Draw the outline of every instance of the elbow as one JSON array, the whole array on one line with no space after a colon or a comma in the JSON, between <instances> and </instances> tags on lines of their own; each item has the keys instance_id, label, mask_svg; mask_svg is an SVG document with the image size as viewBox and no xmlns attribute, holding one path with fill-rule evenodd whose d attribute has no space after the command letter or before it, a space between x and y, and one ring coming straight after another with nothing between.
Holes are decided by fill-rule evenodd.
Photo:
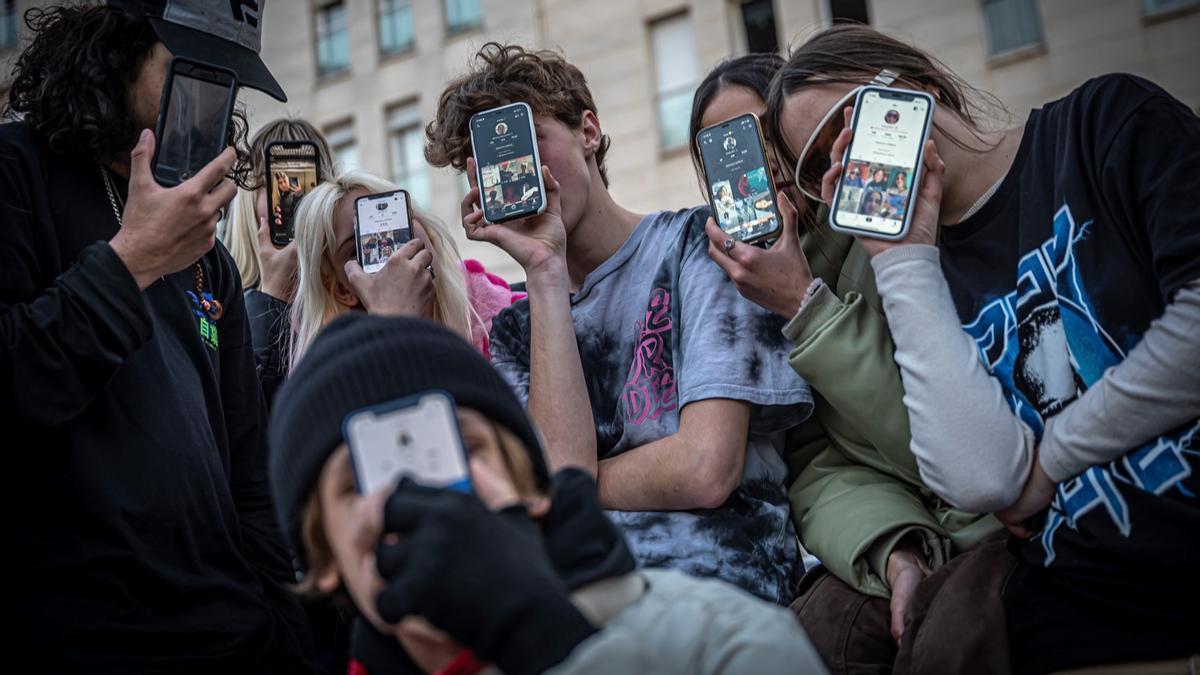
<instances>
[{"instance_id":1,"label":"elbow","mask_svg":"<svg viewBox=\"0 0 1200 675\"><path fill-rule=\"evenodd\" d=\"M951 475L925 463L919 463L920 473L923 482L937 495L956 508L973 513L991 513L1004 509L1016 501L1020 494L1022 485L994 479L996 475L982 466L960 475Z\"/></svg>"},{"instance_id":2,"label":"elbow","mask_svg":"<svg viewBox=\"0 0 1200 675\"><path fill-rule=\"evenodd\" d=\"M742 462L714 462L690 472L691 476L689 483L690 500L693 504L692 508L703 509L715 509L723 506L740 484L742 476Z\"/></svg>"}]
</instances>

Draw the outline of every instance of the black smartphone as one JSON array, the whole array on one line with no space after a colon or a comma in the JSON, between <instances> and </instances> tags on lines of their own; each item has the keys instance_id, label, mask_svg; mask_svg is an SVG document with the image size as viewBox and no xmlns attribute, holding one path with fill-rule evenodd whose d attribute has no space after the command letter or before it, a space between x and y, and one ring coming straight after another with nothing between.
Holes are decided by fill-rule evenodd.
<instances>
[{"instance_id":1,"label":"black smartphone","mask_svg":"<svg viewBox=\"0 0 1200 675\"><path fill-rule=\"evenodd\" d=\"M228 144L228 133L238 86L236 75L230 70L175 56L170 63L162 94L156 129L156 149L152 164L154 178L159 184L168 187L177 185L192 177L219 155Z\"/></svg>"},{"instance_id":2,"label":"black smartphone","mask_svg":"<svg viewBox=\"0 0 1200 675\"><path fill-rule=\"evenodd\" d=\"M863 87L858 93L851 123L853 135L844 157L842 173L828 217L831 229L848 234L890 240L904 239L910 227L913 200L919 189L924 143L929 136L936 103L928 93L873 85Z\"/></svg>"},{"instance_id":3,"label":"black smartphone","mask_svg":"<svg viewBox=\"0 0 1200 675\"><path fill-rule=\"evenodd\" d=\"M782 224L776 202L777 191L765 152L765 145L758 117L752 113L747 113L703 129L695 136L715 221L730 238L749 244L756 244L770 241L778 237Z\"/></svg>"},{"instance_id":4,"label":"black smartphone","mask_svg":"<svg viewBox=\"0 0 1200 675\"><path fill-rule=\"evenodd\" d=\"M319 154L316 144L310 141L274 141L265 147L265 186L268 200L268 222L272 243L278 247L286 246L294 237L294 220L297 207L301 199L317 186L320 173Z\"/></svg>"},{"instance_id":5,"label":"black smartphone","mask_svg":"<svg viewBox=\"0 0 1200 675\"><path fill-rule=\"evenodd\" d=\"M486 221L495 224L543 213L546 207L546 198L531 108L523 101L474 114L469 123L472 151L477 167L477 184L480 189L480 199Z\"/></svg>"},{"instance_id":6,"label":"black smartphone","mask_svg":"<svg viewBox=\"0 0 1200 675\"><path fill-rule=\"evenodd\" d=\"M411 204L408 191L400 190L363 196L355 199L355 232L358 261L365 272L374 273L383 267L396 250L412 239L412 219Z\"/></svg>"}]
</instances>

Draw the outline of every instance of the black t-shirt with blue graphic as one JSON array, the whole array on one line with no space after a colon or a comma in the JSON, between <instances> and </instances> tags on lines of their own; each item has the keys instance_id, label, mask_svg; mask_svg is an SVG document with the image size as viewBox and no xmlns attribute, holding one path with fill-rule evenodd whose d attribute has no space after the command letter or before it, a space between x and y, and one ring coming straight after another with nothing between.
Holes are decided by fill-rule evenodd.
<instances>
[{"instance_id":1,"label":"black t-shirt with blue graphic","mask_svg":"<svg viewBox=\"0 0 1200 675\"><path fill-rule=\"evenodd\" d=\"M941 230L942 264L965 330L976 339L981 359L1003 387L1013 409L1040 439L1045 420L1061 411L1129 353L1181 286L1200 277L1200 118L1151 82L1127 75L1111 75L1091 80L1067 96L1031 113L1014 165L993 198L966 222ZM1095 663L1170 658L1200 651L1196 612L1200 598L1200 423L1198 419L1133 449L1117 461L1093 467L1060 485L1039 536L1015 547L1024 561L1006 593L1015 672L1038 672Z\"/></svg>"}]
</instances>

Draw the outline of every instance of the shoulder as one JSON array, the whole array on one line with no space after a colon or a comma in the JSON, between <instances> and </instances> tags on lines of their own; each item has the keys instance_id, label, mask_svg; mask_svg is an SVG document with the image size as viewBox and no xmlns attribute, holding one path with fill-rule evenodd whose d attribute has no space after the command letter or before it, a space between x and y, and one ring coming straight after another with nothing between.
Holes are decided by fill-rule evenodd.
<instances>
[{"instance_id":1,"label":"shoulder","mask_svg":"<svg viewBox=\"0 0 1200 675\"><path fill-rule=\"evenodd\" d=\"M0 163L4 174L11 177L19 171L26 170L43 161L49 151L29 126L21 122L0 123Z\"/></svg>"},{"instance_id":2,"label":"shoulder","mask_svg":"<svg viewBox=\"0 0 1200 675\"><path fill-rule=\"evenodd\" d=\"M1146 79L1125 73L1103 75L1090 79L1062 98L1047 104L1042 109L1043 118L1060 130L1075 126L1088 137L1094 139L1100 147L1107 147L1112 140L1126 130L1131 119L1142 119L1158 110L1182 105L1158 85Z\"/></svg>"}]
</instances>

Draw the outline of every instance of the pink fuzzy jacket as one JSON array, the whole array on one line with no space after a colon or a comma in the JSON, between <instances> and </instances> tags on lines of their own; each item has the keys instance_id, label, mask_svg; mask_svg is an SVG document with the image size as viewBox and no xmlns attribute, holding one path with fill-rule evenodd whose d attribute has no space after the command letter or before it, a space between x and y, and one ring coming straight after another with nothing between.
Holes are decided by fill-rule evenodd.
<instances>
[{"instance_id":1,"label":"pink fuzzy jacket","mask_svg":"<svg viewBox=\"0 0 1200 675\"><path fill-rule=\"evenodd\" d=\"M516 301L524 298L527 294L513 291L505 280L486 271L481 263L473 259L463 260L463 265L467 286L468 299L480 320L472 325L472 341L485 357L490 359L490 334L493 318L502 310Z\"/></svg>"}]
</instances>

